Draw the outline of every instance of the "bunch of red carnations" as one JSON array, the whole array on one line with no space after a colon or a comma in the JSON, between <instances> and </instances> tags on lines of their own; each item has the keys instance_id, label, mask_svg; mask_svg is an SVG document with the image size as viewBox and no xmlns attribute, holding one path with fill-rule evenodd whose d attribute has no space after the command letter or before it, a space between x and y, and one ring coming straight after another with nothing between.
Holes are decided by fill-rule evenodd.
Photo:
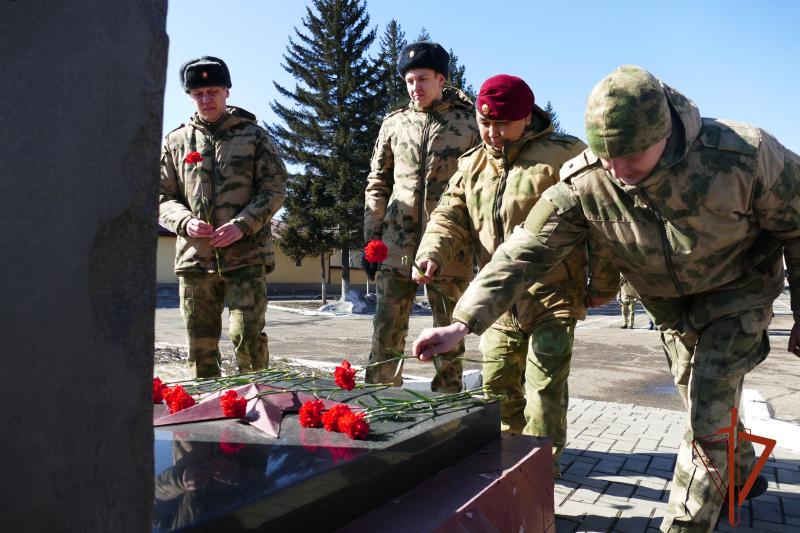
<instances>
[{"instance_id":1,"label":"bunch of red carnations","mask_svg":"<svg viewBox=\"0 0 800 533\"><path fill-rule=\"evenodd\" d=\"M195 400L190 394L189 395L181 385L170 387L162 382L158 376L153 379L153 403L156 404L166 403L169 409L170 415L197 404Z\"/></svg>"},{"instance_id":2,"label":"bunch of red carnations","mask_svg":"<svg viewBox=\"0 0 800 533\"><path fill-rule=\"evenodd\" d=\"M193 396L186 391L181 385L176 385L172 387L167 385L158 377L154 377L153 382L153 403L156 404L166 403L169 409L171 415L192 406L197 403ZM247 401L245 398L241 397L233 390L228 390L221 396L220 401L224 416L228 418L241 418L245 416Z\"/></svg>"},{"instance_id":3,"label":"bunch of red carnations","mask_svg":"<svg viewBox=\"0 0 800 533\"><path fill-rule=\"evenodd\" d=\"M305 402L300 408L299 419L301 427L314 428L324 427L326 431L342 432L352 439L365 439L371 429L364 413L352 411L348 405L339 403L326 411L322 400L317 399Z\"/></svg>"}]
</instances>

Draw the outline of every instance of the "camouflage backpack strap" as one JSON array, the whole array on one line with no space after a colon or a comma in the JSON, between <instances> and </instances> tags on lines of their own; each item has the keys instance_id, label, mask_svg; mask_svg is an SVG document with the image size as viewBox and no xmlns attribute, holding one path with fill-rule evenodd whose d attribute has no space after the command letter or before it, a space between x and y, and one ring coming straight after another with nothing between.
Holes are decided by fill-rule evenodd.
<instances>
[{"instance_id":1,"label":"camouflage backpack strap","mask_svg":"<svg viewBox=\"0 0 800 533\"><path fill-rule=\"evenodd\" d=\"M562 166L559 173L561 181L570 181L584 173L599 167L601 164L599 158L587 148L579 155L565 162Z\"/></svg>"}]
</instances>

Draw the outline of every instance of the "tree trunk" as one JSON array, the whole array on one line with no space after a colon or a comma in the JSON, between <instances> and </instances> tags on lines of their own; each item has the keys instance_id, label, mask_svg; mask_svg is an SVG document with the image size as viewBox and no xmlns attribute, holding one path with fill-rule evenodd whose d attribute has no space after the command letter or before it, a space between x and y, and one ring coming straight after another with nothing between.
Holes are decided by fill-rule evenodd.
<instances>
[{"instance_id":1,"label":"tree trunk","mask_svg":"<svg viewBox=\"0 0 800 533\"><path fill-rule=\"evenodd\" d=\"M350 289L350 275L349 252L349 245L344 245L341 250L341 260L342 264L341 268L342 282L342 289L341 300L344 301Z\"/></svg>"},{"instance_id":2,"label":"tree trunk","mask_svg":"<svg viewBox=\"0 0 800 533\"><path fill-rule=\"evenodd\" d=\"M321 297L323 305L327 303L327 281L325 267L325 255L324 251L320 251L321 279Z\"/></svg>"}]
</instances>

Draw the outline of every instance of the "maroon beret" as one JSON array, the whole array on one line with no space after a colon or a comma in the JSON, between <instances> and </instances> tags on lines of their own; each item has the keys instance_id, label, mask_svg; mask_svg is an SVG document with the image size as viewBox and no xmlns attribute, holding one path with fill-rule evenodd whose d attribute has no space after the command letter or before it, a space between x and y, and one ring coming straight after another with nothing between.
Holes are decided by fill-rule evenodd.
<instances>
[{"instance_id":1,"label":"maroon beret","mask_svg":"<svg viewBox=\"0 0 800 533\"><path fill-rule=\"evenodd\" d=\"M482 84L477 99L477 111L490 120L519 120L528 116L532 111L535 99L532 91L525 81L518 77L505 74L500 74L489 78Z\"/></svg>"}]
</instances>

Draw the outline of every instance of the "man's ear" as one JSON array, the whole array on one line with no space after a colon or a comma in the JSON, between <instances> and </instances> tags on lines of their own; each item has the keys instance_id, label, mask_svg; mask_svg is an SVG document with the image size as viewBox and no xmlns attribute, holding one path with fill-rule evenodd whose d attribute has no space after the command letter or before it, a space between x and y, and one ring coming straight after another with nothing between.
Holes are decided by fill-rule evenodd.
<instances>
[{"instance_id":1,"label":"man's ear","mask_svg":"<svg viewBox=\"0 0 800 533\"><path fill-rule=\"evenodd\" d=\"M438 79L438 83L439 87L444 87L445 83L446 83L446 79L444 75L440 73L437 73Z\"/></svg>"}]
</instances>

